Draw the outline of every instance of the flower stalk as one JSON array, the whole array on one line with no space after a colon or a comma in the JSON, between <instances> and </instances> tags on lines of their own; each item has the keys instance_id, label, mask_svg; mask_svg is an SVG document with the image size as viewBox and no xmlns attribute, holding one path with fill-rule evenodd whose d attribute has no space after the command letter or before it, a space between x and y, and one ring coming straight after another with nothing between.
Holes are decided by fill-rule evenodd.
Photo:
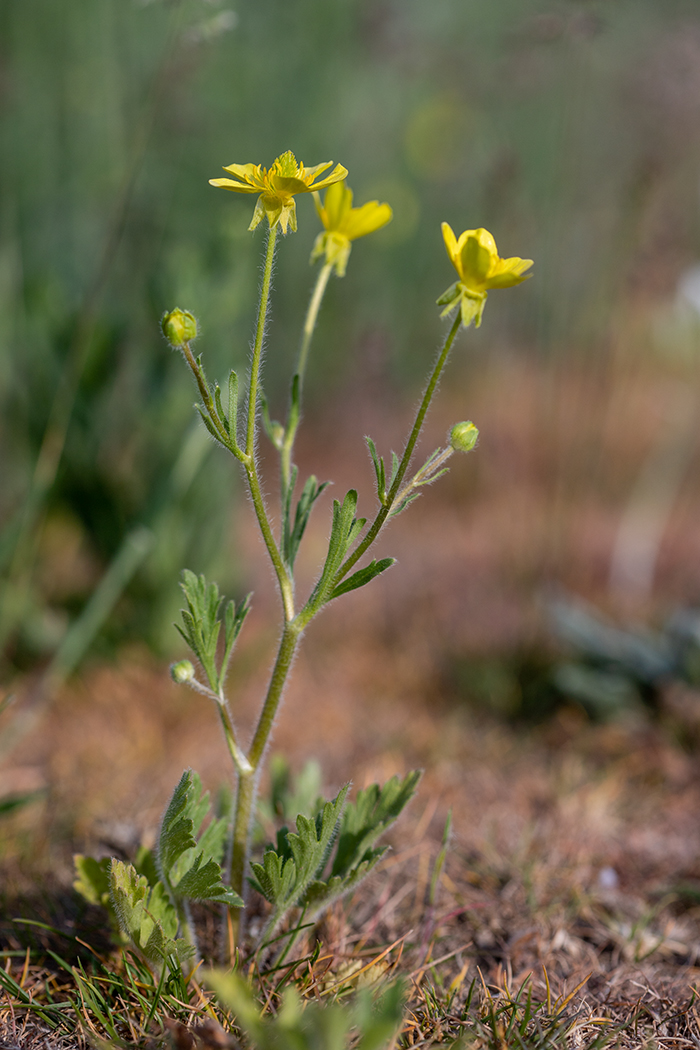
<instances>
[{"instance_id":1,"label":"flower stalk","mask_svg":"<svg viewBox=\"0 0 700 1050\"><path fill-rule=\"evenodd\" d=\"M305 319L295 375L293 379L288 418L280 451L281 467L282 500L283 504L286 500L291 481L293 447L301 417L301 402L304 381L310 347L320 308L334 264L327 262L320 269L310 299Z\"/></svg>"}]
</instances>

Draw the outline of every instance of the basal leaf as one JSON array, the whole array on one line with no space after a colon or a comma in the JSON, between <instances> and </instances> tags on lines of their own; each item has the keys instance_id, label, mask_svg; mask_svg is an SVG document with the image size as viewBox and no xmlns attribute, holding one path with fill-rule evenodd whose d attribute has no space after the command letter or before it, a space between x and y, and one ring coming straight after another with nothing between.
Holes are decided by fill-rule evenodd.
<instances>
[{"instance_id":1,"label":"basal leaf","mask_svg":"<svg viewBox=\"0 0 700 1050\"><path fill-rule=\"evenodd\" d=\"M347 806L344 813L331 874L344 876L360 863L376 839L395 821L414 794L422 771L412 771L402 780L396 775L381 787L375 784L358 793L356 799Z\"/></svg>"},{"instance_id":2,"label":"basal leaf","mask_svg":"<svg viewBox=\"0 0 700 1050\"><path fill-rule=\"evenodd\" d=\"M163 818L158 845L158 856L159 866L164 878L168 880L172 868L185 851L196 848L195 829L193 815L195 808L192 797L193 783L193 775L191 770L186 770L174 791Z\"/></svg>"},{"instance_id":3,"label":"basal leaf","mask_svg":"<svg viewBox=\"0 0 700 1050\"><path fill-rule=\"evenodd\" d=\"M160 869L169 893L174 900L208 900L225 903L232 907L243 907L243 901L232 889L224 884L220 862L223 855L228 821L224 818L213 818L199 839L195 838L210 808L209 794L202 792L201 782L197 774L187 769L176 787L164 817L158 847Z\"/></svg>"},{"instance_id":4,"label":"basal leaf","mask_svg":"<svg viewBox=\"0 0 700 1050\"><path fill-rule=\"evenodd\" d=\"M105 858L99 861L91 857L76 853L74 860L76 878L73 883L74 889L89 903L109 908L110 900L110 883L109 879L110 865L110 858Z\"/></svg>"},{"instance_id":5,"label":"basal leaf","mask_svg":"<svg viewBox=\"0 0 700 1050\"><path fill-rule=\"evenodd\" d=\"M176 895L189 900L218 902L226 904L230 907L243 907L244 902L241 897L223 883L221 869L218 863L211 859L205 861L201 853L196 856L192 866L174 887Z\"/></svg>"},{"instance_id":6,"label":"basal leaf","mask_svg":"<svg viewBox=\"0 0 700 1050\"><path fill-rule=\"evenodd\" d=\"M161 883L151 889L145 876L139 875L133 867L113 858L110 868L110 892L113 908L121 929L149 961L160 966L171 955L183 960L193 954L193 948L183 939L174 939L177 928L177 916Z\"/></svg>"}]
</instances>

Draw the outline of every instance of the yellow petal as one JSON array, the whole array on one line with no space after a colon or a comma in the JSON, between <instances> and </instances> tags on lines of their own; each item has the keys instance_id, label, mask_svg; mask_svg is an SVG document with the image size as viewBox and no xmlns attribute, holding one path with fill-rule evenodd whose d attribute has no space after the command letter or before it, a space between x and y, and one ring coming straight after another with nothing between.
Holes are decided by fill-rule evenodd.
<instances>
[{"instance_id":1,"label":"yellow petal","mask_svg":"<svg viewBox=\"0 0 700 1050\"><path fill-rule=\"evenodd\" d=\"M501 259L488 278L488 286L492 288L502 288L514 286L528 279L532 274L523 275L524 271L533 265L533 261L516 257Z\"/></svg>"},{"instance_id":2,"label":"yellow petal","mask_svg":"<svg viewBox=\"0 0 700 1050\"><path fill-rule=\"evenodd\" d=\"M454 232L447 222L443 222L441 226L444 241L448 256L455 266L457 267L457 241Z\"/></svg>"},{"instance_id":3,"label":"yellow petal","mask_svg":"<svg viewBox=\"0 0 700 1050\"><path fill-rule=\"evenodd\" d=\"M312 186L306 187L309 189L319 190L320 189L345 179L348 173L347 169L343 166L338 164L331 173L324 179ZM317 169L308 169L311 171L317 171ZM329 166L325 165L322 168Z\"/></svg>"},{"instance_id":4,"label":"yellow petal","mask_svg":"<svg viewBox=\"0 0 700 1050\"><path fill-rule=\"evenodd\" d=\"M380 204L376 201L371 201L357 209L353 209L349 216L345 226L345 232L349 239L353 240L366 235L382 227L392 220L393 214L391 207L385 203Z\"/></svg>"},{"instance_id":5,"label":"yellow petal","mask_svg":"<svg viewBox=\"0 0 700 1050\"><path fill-rule=\"evenodd\" d=\"M242 165L232 164L223 168L235 175L244 181L259 181L261 174L261 170L259 165L250 163Z\"/></svg>"},{"instance_id":6,"label":"yellow petal","mask_svg":"<svg viewBox=\"0 0 700 1050\"><path fill-rule=\"evenodd\" d=\"M229 179L220 178L218 179L210 179L209 183L214 186L237 192L248 193L259 193L261 188L248 185L245 185Z\"/></svg>"},{"instance_id":7,"label":"yellow petal","mask_svg":"<svg viewBox=\"0 0 700 1050\"><path fill-rule=\"evenodd\" d=\"M319 164L310 168L306 168L302 165L300 165L301 171L299 175L307 184L313 181L313 180L317 175L331 167L332 161Z\"/></svg>"},{"instance_id":8,"label":"yellow petal","mask_svg":"<svg viewBox=\"0 0 700 1050\"><path fill-rule=\"evenodd\" d=\"M492 266L495 244L490 234L486 238L480 235L488 232L483 230L468 231L468 236L462 235L459 240L462 281L478 290L483 290L484 283L488 276Z\"/></svg>"},{"instance_id":9,"label":"yellow petal","mask_svg":"<svg viewBox=\"0 0 700 1050\"><path fill-rule=\"evenodd\" d=\"M483 228L464 231L460 236L457 242L457 252L461 254L465 244L469 238L474 238L494 258L498 257L497 249L495 241L490 232Z\"/></svg>"},{"instance_id":10,"label":"yellow petal","mask_svg":"<svg viewBox=\"0 0 700 1050\"><path fill-rule=\"evenodd\" d=\"M282 194L287 195L310 192L312 188L299 178L272 174L269 181L272 189Z\"/></svg>"},{"instance_id":11,"label":"yellow petal","mask_svg":"<svg viewBox=\"0 0 700 1050\"><path fill-rule=\"evenodd\" d=\"M351 189L343 182L338 182L331 185L326 192L324 201L325 219L324 224L328 230L338 230L343 227L344 221L352 206L353 194Z\"/></svg>"},{"instance_id":12,"label":"yellow petal","mask_svg":"<svg viewBox=\"0 0 700 1050\"><path fill-rule=\"evenodd\" d=\"M327 222L325 216L325 210L321 202L320 194L316 191L313 191L313 198L317 213L324 227L327 227Z\"/></svg>"}]
</instances>

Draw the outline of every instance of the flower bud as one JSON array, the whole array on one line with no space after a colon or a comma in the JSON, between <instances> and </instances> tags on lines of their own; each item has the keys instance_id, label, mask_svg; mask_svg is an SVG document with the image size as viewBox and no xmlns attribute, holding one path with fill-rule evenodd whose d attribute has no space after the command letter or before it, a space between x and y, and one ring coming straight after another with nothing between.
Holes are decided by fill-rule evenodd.
<instances>
[{"instance_id":1,"label":"flower bud","mask_svg":"<svg viewBox=\"0 0 700 1050\"><path fill-rule=\"evenodd\" d=\"M196 338L197 334L197 323L195 317L189 312L177 308L171 312L164 315L161 322L162 331L165 337L172 346L178 348Z\"/></svg>"},{"instance_id":2,"label":"flower bud","mask_svg":"<svg viewBox=\"0 0 700 1050\"><path fill-rule=\"evenodd\" d=\"M450 433L450 445L455 451L470 452L475 446L479 436L478 428L470 421L464 421L454 425Z\"/></svg>"},{"instance_id":3,"label":"flower bud","mask_svg":"<svg viewBox=\"0 0 700 1050\"><path fill-rule=\"evenodd\" d=\"M172 680L178 684L187 684L194 678L195 670L191 661L185 659L171 665L170 672Z\"/></svg>"}]
</instances>

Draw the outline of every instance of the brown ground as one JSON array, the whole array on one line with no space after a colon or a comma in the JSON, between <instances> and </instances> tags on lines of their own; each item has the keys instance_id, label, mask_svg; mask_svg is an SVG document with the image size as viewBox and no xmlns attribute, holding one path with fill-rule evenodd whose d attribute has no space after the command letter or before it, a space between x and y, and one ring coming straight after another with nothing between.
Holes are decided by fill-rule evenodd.
<instances>
[{"instance_id":1,"label":"brown ground","mask_svg":"<svg viewBox=\"0 0 700 1050\"><path fill-rule=\"evenodd\" d=\"M540 599L544 584L556 582L594 599L612 614L659 619L674 603L694 601L700 593L699 474L694 429L678 427L687 461L664 522L653 591L609 592L607 578L616 529L635 480L689 386L689 375L659 378L653 361L633 364L621 349L616 364L575 374L526 366L505 355L470 379L470 395L456 396L457 382L442 392L424 448L435 447L445 430L441 421L472 417L482 430L481 446L394 525L378 553L397 555L400 564L365 591L345 598L312 626L277 724L273 747L289 755L296 769L310 756L320 757L330 792L350 777L357 786L420 766L426 771L418 797L394 834L394 851L352 906L336 909L325 922L325 937L342 953L361 937L385 945L405 935L411 946L402 961L420 985L435 977L423 967L429 949L447 983L461 972L464 989L480 969L486 981L515 988L529 972L541 992L545 965L555 995L589 978L576 1000L583 1018L600 1015L633 1022L623 1035L625 1046L700 1047L700 1025L690 997L700 975L700 755L674 738L680 717L692 741L699 721L700 696L675 683L663 689L660 714L593 726L573 703L536 728L501 721L469 700L469 685L455 686L454 666L461 660L549 646ZM92 668L57 697L35 730L14 749L0 772L0 792L46 786L48 795L5 826L6 885L10 898L51 866L53 882L68 883L70 849L125 848L153 838L166 797L185 766L193 766L212 788L229 774L214 715L203 699L168 682L167 669L137 649L123 653L115 667ZM231 679L231 698L242 727L250 725L275 637L275 603L257 539L243 520L235 535L257 597ZM369 468L357 446L358 419L316 423L323 453L312 465L320 477L334 476L336 494L353 482L368 490ZM453 837L434 907L427 903L431 876L448 808L453 809ZM301 572L309 575L321 549L324 521L309 536ZM398 442L396 423L371 428L379 443ZM584 1020L573 1045L587 1045ZM432 1034L421 1014L422 1037Z\"/></svg>"}]
</instances>

